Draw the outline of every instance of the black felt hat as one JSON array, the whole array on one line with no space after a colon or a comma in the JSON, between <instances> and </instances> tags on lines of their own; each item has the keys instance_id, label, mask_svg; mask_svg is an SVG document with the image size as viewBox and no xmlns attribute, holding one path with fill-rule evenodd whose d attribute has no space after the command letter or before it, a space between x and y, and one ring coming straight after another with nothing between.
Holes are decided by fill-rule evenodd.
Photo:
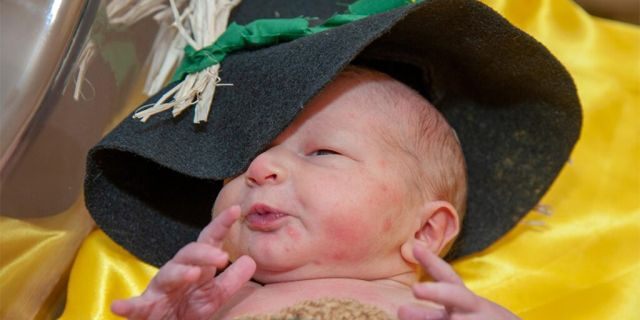
<instances>
[{"instance_id":1,"label":"black felt hat","mask_svg":"<svg viewBox=\"0 0 640 320\"><path fill-rule=\"evenodd\" d=\"M349 64L356 63L379 69L419 89L441 111L458 134L467 163L469 191L467 211L460 238L450 257L464 256L484 249L508 231L538 202L567 160L578 137L581 125L581 109L571 77L559 62L538 42L513 26L491 9L475 0L431 0L375 15L323 32L265 48L242 50L229 55L221 64L221 80L234 86L218 87L207 123L193 124L191 110L175 118L169 113L160 114L143 123L130 117L125 120L89 152L85 185L86 205L97 223L112 239L146 262L158 266L170 259L180 247L196 239L200 229L210 221L212 205L221 186L221 179L241 173L296 116L309 100ZM345 9L333 0L288 1L246 0L232 12L231 20L243 25L260 18L312 16L321 20Z\"/></svg>"}]
</instances>

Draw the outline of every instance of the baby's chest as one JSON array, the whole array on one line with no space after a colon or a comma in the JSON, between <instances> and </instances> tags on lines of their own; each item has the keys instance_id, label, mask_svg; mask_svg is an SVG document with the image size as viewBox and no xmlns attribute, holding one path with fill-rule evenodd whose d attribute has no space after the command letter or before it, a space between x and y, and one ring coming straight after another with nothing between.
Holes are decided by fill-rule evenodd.
<instances>
[{"instance_id":1,"label":"baby's chest","mask_svg":"<svg viewBox=\"0 0 640 320\"><path fill-rule=\"evenodd\" d=\"M323 298L315 300L305 300L279 310L277 312L259 313L254 311L235 317L229 317L235 320L258 320L267 319L271 320L278 319L306 319L323 320L346 319L381 320L391 320L396 318L389 313L375 305L366 304L353 299Z\"/></svg>"},{"instance_id":2,"label":"baby's chest","mask_svg":"<svg viewBox=\"0 0 640 320\"><path fill-rule=\"evenodd\" d=\"M264 319L369 319L396 319L397 309L403 304L415 302L410 293L395 289L364 288L344 286L340 287L326 286L293 286L263 287L245 288L235 295L233 299L224 310L219 313L216 319L241 319L245 320Z\"/></svg>"}]
</instances>

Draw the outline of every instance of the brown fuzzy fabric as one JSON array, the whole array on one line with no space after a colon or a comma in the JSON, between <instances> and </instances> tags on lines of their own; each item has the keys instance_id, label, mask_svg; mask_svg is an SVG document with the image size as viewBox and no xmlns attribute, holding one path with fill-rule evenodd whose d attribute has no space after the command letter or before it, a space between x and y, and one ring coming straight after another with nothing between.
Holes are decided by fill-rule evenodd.
<instances>
[{"instance_id":1,"label":"brown fuzzy fabric","mask_svg":"<svg viewBox=\"0 0 640 320\"><path fill-rule=\"evenodd\" d=\"M233 320L308 320L353 320L389 320L394 318L375 306L363 304L355 300L349 299L343 299L325 298L317 300L307 300L281 310L277 314L267 315L257 315L238 317Z\"/></svg>"}]
</instances>

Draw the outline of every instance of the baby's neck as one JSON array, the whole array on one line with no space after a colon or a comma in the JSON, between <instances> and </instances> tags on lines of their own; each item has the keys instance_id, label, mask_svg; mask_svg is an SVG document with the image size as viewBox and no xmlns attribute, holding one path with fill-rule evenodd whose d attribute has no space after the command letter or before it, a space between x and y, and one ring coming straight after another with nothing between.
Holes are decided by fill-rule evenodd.
<instances>
[{"instance_id":1,"label":"baby's neck","mask_svg":"<svg viewBox=\"0 0 640 320\"><path fill-rule=\"evenodd\" d=\"M232 319L240 315L253 314L274 314L280 310L300 302L308 300L317 300L326 298L345 299L353 299L362 303L376 306L391 315L395 315L399 306L414 300L410 286L417 281L414 273L405 273L382 279L367 280L348 278L328 278L310 279L273 283L262 285L254 283L242 289L240 293L235 296L230 308L224 311L223 319Z\"/></svg>"},{"instance_id":2,"label":"baby's neck","mask_svg":"<svg viewBox=\"0 0 640 320\"><path fill-rule=\"evenodd\" d=\"M416 274L412 272L407 272L383 278L367 280L363 279L354 278L334 277L336 278L329 277L310 279L303 279L291 281L278 282L263 284L258 286L273 288L273 289L290 287L311 285L312 286L328 286L348 284L354 286L363 286L367 287L373 285L398 289L409 289L413 284L417 282Z\"/></svg>"}]
</instances>

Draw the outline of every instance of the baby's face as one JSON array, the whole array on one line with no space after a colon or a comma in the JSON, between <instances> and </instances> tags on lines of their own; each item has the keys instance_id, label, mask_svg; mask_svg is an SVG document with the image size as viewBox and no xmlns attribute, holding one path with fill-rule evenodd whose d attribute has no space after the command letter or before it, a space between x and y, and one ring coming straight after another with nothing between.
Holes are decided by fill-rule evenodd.
<instances>
[{"instance_id":1,"label":"baby's face","mask_svg":"<svg viewBox=\"0 0 640 320\"><path fill-rule=\"evenodd\" d=\"M227 182L216 200L214 214L236 204L241 205L242 217L230 230L225 247L233 259L245 254L251 256L257 263L256 279L265 282L283 281L324 277L351 277L363 279L374 279L411 270L400 254L400 246L415 234L420 222L410 212L415 206L408 178L404 153L388 142L388 136L400 135L397 120L390 116L374 92L365 89L366 83L357 84L354 80L341 78L328 86L265 151L252 161L246 172Z\"/></svg>"}]
</instances>

